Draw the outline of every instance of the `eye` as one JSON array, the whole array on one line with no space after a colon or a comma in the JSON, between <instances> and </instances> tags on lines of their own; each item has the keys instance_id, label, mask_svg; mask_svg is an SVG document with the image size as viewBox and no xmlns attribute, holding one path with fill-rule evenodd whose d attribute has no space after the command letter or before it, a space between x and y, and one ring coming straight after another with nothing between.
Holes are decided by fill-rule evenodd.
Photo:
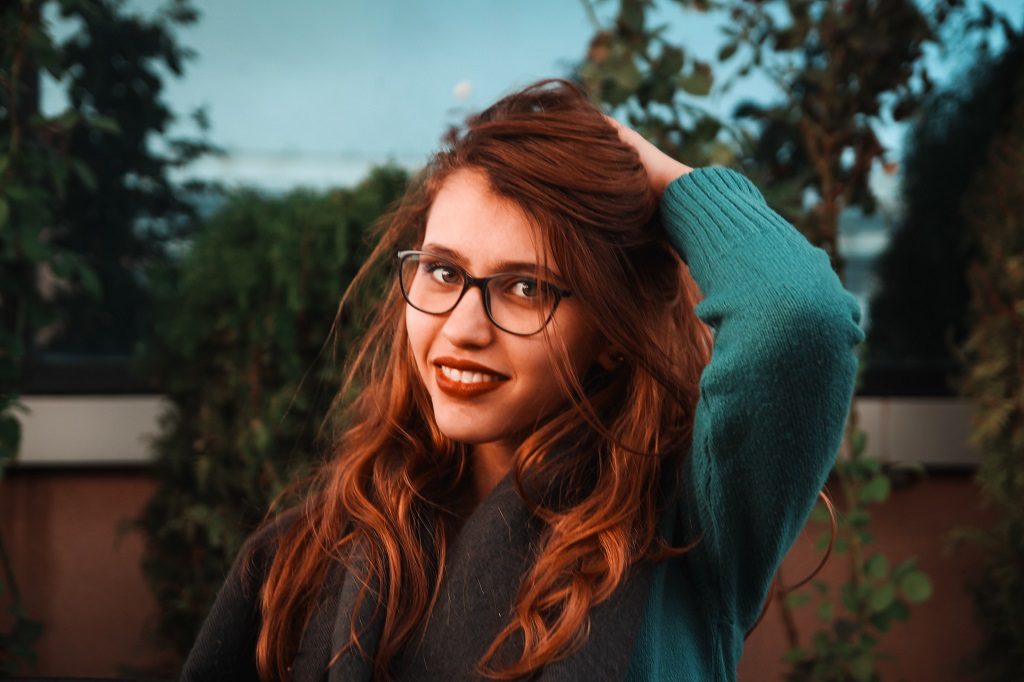
<instances>
[{"instance_id":1,"label":"eye","mask_svg":"<svg viewBox=\"0 0 1024 682\"><path fill-rule=\"evenodd\" d=\"M444 262L435 261L423 263L424 269L435 282L446 284L457 284L461 279L461 275L458 269L450 264Z\"/></svg>"},{"instance_id":2,"label":"eye","mask_svg":"<svg viewBox=\"0 0 1024 682\"><path fill-rule=\"evenodd\" d=\"M511 293L515 296L527 299L531 299L537 297L539 293L538 288L538 282L535 280L522 278L513 281L509 289Z\"/></svg>"}]
</instances>

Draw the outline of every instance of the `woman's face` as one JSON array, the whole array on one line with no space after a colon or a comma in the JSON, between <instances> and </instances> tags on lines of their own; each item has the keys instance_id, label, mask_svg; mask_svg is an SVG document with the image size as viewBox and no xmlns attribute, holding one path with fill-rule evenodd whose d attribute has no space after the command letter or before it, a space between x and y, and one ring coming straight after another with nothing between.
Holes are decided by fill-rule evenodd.
<instances>
[{"instance_id":1,"label":"woman's face","mask_svg":"<svg viewBox=\"0 0 1024 682\"><path fill-rule=\"evenodd\" d=\"M517 336L499 329L486 317L481 288L471 287L451 312L432 316L407 305L405 318L410 346L420 376L431 398L436 424L448 438L468 444L492 443L513 449L530 433L540 419L565 400L542 332L529 336ZM431 207L421 250L445 256L477 278L501 272L535 273L531 267L509 264L536 264L543 262L538 229L511 203L492 194L485 176L479 171L462 170L452 175L443 185ZM554 346L564 343L576 376L583 376L602 350L603 339L586 319L578 298L564 297L546 328ZM561 279L554 265L549 281L571 291L572 284Z\"/></svg>"}]
</instances>

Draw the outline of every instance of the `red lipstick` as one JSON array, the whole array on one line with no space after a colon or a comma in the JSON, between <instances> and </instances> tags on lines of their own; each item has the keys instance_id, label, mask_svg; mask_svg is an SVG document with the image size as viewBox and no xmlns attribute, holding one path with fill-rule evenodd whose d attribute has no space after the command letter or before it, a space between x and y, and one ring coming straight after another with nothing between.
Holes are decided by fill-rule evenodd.
<instances>
[{"instance_id":1,"label":"red lipstick","mask_svg":"<svg viewBox=\"0 0 1024 682\"><path fill-rule=\"evenodd\" d=\"M483 365L467 360L448 357L443 357L434 359L435 371L435 378L438 388L448 395L458 398L471 398L494 390L510 378ZM465 383L445 375L442 366L466 372L477 372L490 376L491 379L473 383Z\"/></svg>"}]
</instances>

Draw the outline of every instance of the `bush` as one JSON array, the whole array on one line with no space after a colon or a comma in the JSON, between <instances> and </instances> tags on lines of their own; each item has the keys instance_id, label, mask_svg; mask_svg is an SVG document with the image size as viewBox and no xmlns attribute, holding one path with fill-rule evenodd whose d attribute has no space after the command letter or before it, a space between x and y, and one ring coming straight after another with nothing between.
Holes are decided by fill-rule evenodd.
<instances>
[{"instance_id":1,"label":"bush","mask_svg":"<svg viewBox=\"0 0 1024 682\"><path fill-rule=\"evenodd\" d=\"M155 336L147 345L140 363L155 379L173 406L161 418L161 431L154 444L159 488L139 521L148 539L143 569L161 607L160 633L179 653L187 652L242 541L267 511L268 504L292 477L318 460L321 450L316 435L339 385L343 348L332 354L327 344L340 296L370 250L363 237L372 223L404 189L408 178L400 168L377 169L355 189L326 193L298 191L271 199L250 191L237 192L207 223L177 270L156 273Z\"/></svg>"},{"instance_id":2,"label":"bush","mask_svg":"<svg viewBox=\"0 0 1024 682\"><path fill-rule=\"evenodd\" d=\"M1021 360L1024 355L1024 148L1024 35L1019 35L1014 46L1004 57L1004 64L1013 66L1013 73L1003 84L1011 96L1012 106L1007 107L986 152L985 164L972 182L964 200L964 213L981 252L967 273L971 291L970 335L964 346L965 370L959 390L972 401L972 427L969 441L979 452L980 464L976 478L984 500L997 516L986 529L960 530L954 539L972 541L981 549L983 565L980 575L968 585L975 602L975 613L983 641L964 666L973 679L988 682L1020 679L1024 666L1024 507L1024 384Z\"/></svg>"}]
</instances>

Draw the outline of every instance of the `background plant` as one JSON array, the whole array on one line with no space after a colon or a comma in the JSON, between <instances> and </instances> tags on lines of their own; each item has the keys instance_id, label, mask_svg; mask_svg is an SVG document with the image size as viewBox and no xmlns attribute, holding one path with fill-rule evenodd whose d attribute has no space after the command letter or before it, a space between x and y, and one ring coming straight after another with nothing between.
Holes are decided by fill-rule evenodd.
<instances>
[{"instance_id":1,"label":"background plant","mask_svg":"<svg viewBox=\"0 0 1024 682\"><path fill-rule=\"evenodd\" d=\"M982 630L983 642L964 667L975 679L991 682L1020 678L1024 665L1024 500L1024 41L1018 40L991 69L994 73L1012 73L1003 83L1009 100L995 123L995 133L986 150L983 165L965 194L963 212L978 246L978 256L968 271L970 290L970 334L964 346L965 370L960 389L974 403L970 441L981 456L976 480L988 507L996 513L989 527L959 531L953 538L959 542L969 542L982 549L983 571L969 586L974 599L976 619Z\"/></svg>"},{"instance_id":2,"label":"background plant","mask_svg":"<svg viewBox=\"0 0 1024 682\"><path fill-rule=\"evenodd\" d=\"M969 328L968 303L970 296L967 278L968 264L979 257L979 245L961 205L978 172L987 164L987 151L1013 101L1014 89L1007 87L1020 67L1010 47L1001 58L980 51L974 65L963 67L947 86L930 94L906 139L901 176L902 211L885 252L881 254L875 267L879 283L870 304L872 322L868 338L868 365L873 367L942 368L945 388L955 393L953 378L962 371L958 350L965 343ZM1013 47L1024 39L1003 17L995 17L1002 43Z\"/></svg>"},{"instance_id":3,"label":"background plant","mask_svg":"<svg viewBox=\"0 0 1024 682\"><path fill-rule=\"evenodd\" d=\"M45 63L56 78L61 74L59 51L40 15L39 3L6 3L0 9L0 482L7 465L17 456L21 434L17 413L25 409L19 400L24 363L32 347L35 332L57 319L59 310L45 284L47 276L59 278L71 285L76 283L92 294L98 292L94 276L76 255L54 244L54 236L60 229L53 206L64 195L68 174L77 173L84 178L92 177L90 171L63 151L58 132L89 124L71 111L49 118L38 113L38 68ZM42 624L32 619L26 611L6 548L0 537L0 596L5 608L4 626L0 634L0 674L15 674L35 659L34 645L42 631Z\"/></svg>"},{"instance_id":4,"label":"background plant","mask_svg":"<svg viewBox=\"0 0 1024 682\"><path fill-rule=\"evenodd\" d=\"M326 344L342 292L370 251L363 239L369 227L404 190L408 175L398 168L380 168L355 188L322 193L300 190L275 198L244 190L232 195L225 206L207 220L179 269L166 269L160 277L156 333L142 360L173 407L162 418L160 435L154 445L159 486L140 521L148 539L143 569L161 607L160 633L181 655L188 651L242 541L263 517L271 500L301 469L318 461L325 448L316 436L339 386L346 331L358 322L345 319L337 355Z\"/></svg>"},{"instance_id":5,"label":"background plant","mask_svg":"<svg viewBox=\"0 0 1024 682\"><path fill-rule=\"evenodd\" d=\"M90 266L104 295L90 298L75 289L64 288L57 293L65 314L60 324L49 330L44 346L48 354L129 356L149 325L147 269L169 260L177 244L187 237L196 219L195 199L203 184L173 182L171 172L214 150L204 139L171 131L185 128L164 97L165 81L182 77L193 53L178 40L177 33L199 19L189 0L171 0L152 10L129 9L122 0L63 0L46 6L65 25L73 28L58 47L64 76L61 83L71 111L82 115L101 116L103 124L63 131L61 143L69 155L83 161L92 172L88 176L71 174L66 179L63 195L56 207L58 221L69 227L56 238L59 245L81 256ZM193 111L191 120L203 134L207 128L204 111Z\"/></svg>"},{"instance_id":6,"label":"background plant","mask_svg":"<svg viewBox=\"0 0 1024 682\"><path fill-rule=\"evenodd\" d=\"M848 558L846 580L835 589L822 579L812 580L810 589L798 590L784 596L782 615L791 647L783 657L791 664L786 680L814 680L867 682L881 679L877 669L878 661L891 658L877 649L893 622L907 620L912 605L930 599L933 590L930 578L917 567L916 558L907 558L894 565L884 553L868 549L874 540L870 527L872 507L883 503L892 495L891 466L884 470L881 460L865 455L866 439L863 431L852 427L847 430L842 448L833 470L833 482L837 484L841 505L833 554ZM802 643L792 611L806 604L814 604L818 621L823 627L813 633L808 643ZM813 521L829 524L828 512L820 502L812 513ZM817 550L824 552L832 536L829 530L821 533L816 542Z\"/></svg>"},{"instance_id":7,"label":"background plant","mask_svg":"<svg viewBox=\"0 0 1024 682\"><path fill-rule=\"evenodd\" d=\"M130 13L116 0L23 0L0 4L0 434L0 472L18 453L21 432L16 413L24 409L18 399L30 370L49 341L51 350L110 350L89 342L90 333L126 328L137 334L140 325L117 304L129 299L136 305L145 296L144 265L165 255L163 248L194 211L178 197L181 190L167 181L167 170L209 149L199 140L169 138L165 134L175 117L160 99L164 69L179 75L188 53L175 42L172 29L197 18L186 0L171 0L149 19ZM10 614L0 635L0 673L14 673L34 659L34 646L42 625L27 616L5 546L0 542L0 593ZM67 97L67 108L56 116L42 113L40 106L41 81L48 76ZM52 21L62 21L66 38L58 40ZM149 145L163 141L169 151L159 154Z\"/></svg>"}]
</instances>

